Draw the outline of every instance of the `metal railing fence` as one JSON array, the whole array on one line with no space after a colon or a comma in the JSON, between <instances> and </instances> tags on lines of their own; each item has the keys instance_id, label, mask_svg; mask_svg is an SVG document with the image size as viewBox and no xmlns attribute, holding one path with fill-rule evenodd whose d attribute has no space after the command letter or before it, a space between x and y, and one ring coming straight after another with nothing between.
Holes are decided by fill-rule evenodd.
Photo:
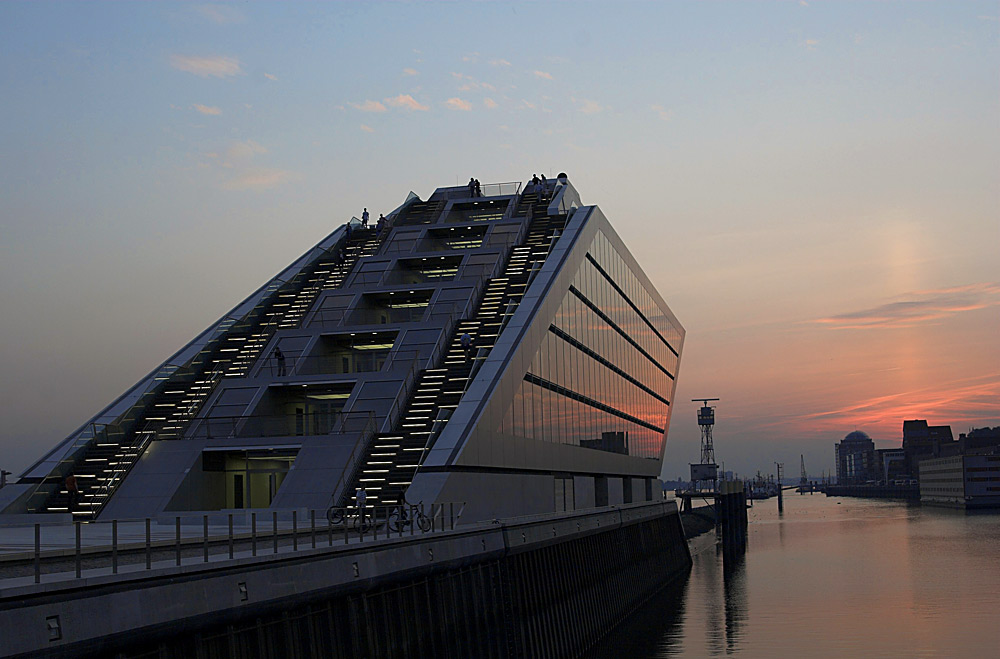
<instances>
[{"instance_id":1,"label":"metal railing fence","mask_svg":"<svg viewBox=\"0 0 1000 659\"><path fill-rule=\"evenodd\" d=\"M355 544L383 542L405 537L454 531L465 509L464 502L443 502L426 505L380 506L272 511L202 513L160 518L155 525L152 518L98 522L73 522L72 527L73 557L67 556L65 526L55 527L34 523L30 570L34 583L63 581L195 564L222 563L227 561ZM60 529L51 541L54 549L44 550L44 529ZM43 570L43 561L53 561L58 570ZM14 573L0 580L24 578ZM70 560L73 568L67 572L62 569Z\"/></svg>"}]
</instances>

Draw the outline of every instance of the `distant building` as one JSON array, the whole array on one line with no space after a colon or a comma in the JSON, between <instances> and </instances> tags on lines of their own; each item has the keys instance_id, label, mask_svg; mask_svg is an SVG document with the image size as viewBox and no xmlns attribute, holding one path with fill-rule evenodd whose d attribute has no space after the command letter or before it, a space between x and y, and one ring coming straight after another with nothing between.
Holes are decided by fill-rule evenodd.
<instances>
[{"instance_id":1,"label":"distant building","mask_svg":"<svg viewBox=\"0 0 1000 659\"><path fill-rule=\"evenodd\" d=\"M1000 426L991 428L987 427L976 429L972 429L967 433L963 433L959 435L958 445L959 453L965 455L980 452L984 449L989 449L1000 446Z\"/></svg>"},{"instance_id":2,"label":"distant building","mask_svg":"<svg viewBox=\"0 0 1000 659\"><path fill-rule=\"evenodd\" d=\"M854 431L845 436L844 440L835 445L835 456L838 484L862 484L868 481L879 479L879 468L876 462L874 442L867 434L861 431Z\"/></svg>"},{"instance_id":3,"label":"distant building","mask_svg":"<svg viewBox=\"0 0 1000 659\"><path fill-rule=\"evenodd\" d=\"M907 473L913 477L919 477L919 461L950 454L958 447L954 443L953 435L950 426L929 426L926 420L903 420L903 448L905 456Z\"/></svg>"},{"instance_id":4,"label":"distant building","mask_svg":"<svg viewBox=\"0 0 1000 659\"><path fill-rule=\"evenodd\" d=\"M905 455L904 449L900 448L892 448L888 449L878 449L875 451L876 455L876 463L879 468L879 480L885 484L890 485L897 481L908 479L909 477L906 466Z\"/></svg>"},{"instance_id":5,"label":"distant building","mask_svg":"<svg viewBox=\"0 0 1000 659\"><path fill-rule=\"evenodd\" d=\"M920 500L922 504L962 508L1000 508L1000 451L993 449L995 453L976 455L960 455L928 459L920 462Z\"/></svg>"}]
</instances>

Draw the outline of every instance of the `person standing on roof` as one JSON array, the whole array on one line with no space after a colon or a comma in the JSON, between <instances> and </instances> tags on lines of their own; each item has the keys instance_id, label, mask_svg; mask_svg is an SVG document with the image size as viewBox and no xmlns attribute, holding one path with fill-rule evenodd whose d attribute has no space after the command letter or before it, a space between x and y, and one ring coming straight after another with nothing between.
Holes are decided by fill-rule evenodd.
<instances>
[{"instance_id":1,"label":"person standing on roof","mask_svg":"<svg viewBox=\"0 0 1000 659\"><path fill-rule=\"evenodd\" d=\"M364 229L368 228L369 219L370 215L366 207L364 207L362 215L362 226Z\"/></svg>"},{"instance_id":2,"label":"person standing on roof","mask_svg":"<svg viewBox=\"0 0 1000 659\"><path fill-rule=\"evenodd\" d=\"M478 179L475 179L474 183L475 197L483 197L480 183Z\"/></svg>"},{"instance_id":3,"label":"person standing on roof","mask_svg":"<svg viewBox=\"0 0 1000 659\"><path fill-rule=\"evenodd\" d=\"M469 196L474 198L475 194L475 185L476 183L474 177L470 177L470 180L467 186L469 190Z\"/></svg>"}]
</instances>

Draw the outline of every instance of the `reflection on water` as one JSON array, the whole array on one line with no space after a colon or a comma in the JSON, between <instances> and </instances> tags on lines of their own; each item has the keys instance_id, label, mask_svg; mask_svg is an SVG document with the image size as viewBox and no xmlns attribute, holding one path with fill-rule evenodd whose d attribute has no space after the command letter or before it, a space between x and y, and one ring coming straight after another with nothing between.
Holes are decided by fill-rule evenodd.
<instances>
[{"instance_id":1,"label":"reflection on water","mask_svg":"<svg viewBox=\"0 0 1000 659\"><path fill-rule=\"evenodd\" d=\"M695 540L692 572L646 604L642 612L617 629L589 655L593 657L693 657L730 655L782 657L913 657L1000 656L1000 514L975 515L892 502L793 494L786 497L784 514L779 517L774 500L760 503L750 511L749 544L745 558L725 564L710 535Z\"/></svg>"}]
</instances>

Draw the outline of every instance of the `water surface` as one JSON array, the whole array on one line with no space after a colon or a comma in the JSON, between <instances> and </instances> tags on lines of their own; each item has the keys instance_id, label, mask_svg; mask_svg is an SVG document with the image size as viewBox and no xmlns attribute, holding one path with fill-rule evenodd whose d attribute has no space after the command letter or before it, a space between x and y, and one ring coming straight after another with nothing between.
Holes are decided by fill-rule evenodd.
<instances>
[{"instance_id":1,"label":"water surface","mask_svg":"<svg viewBox=\"0 0 1000 659\"><path fill-rule=\"evenodd\" d=\"M750 512L749 545L745 557L734 565L725 565L710 536L696 539L690 576L664 591L595 650L593 657L694 657L732 655L751 657L1000 657L1000 514L975 514L882 501L793 494L786 495L784 514L778 515L775 500L760 502Z\"/></svg>"}]
</instances>

